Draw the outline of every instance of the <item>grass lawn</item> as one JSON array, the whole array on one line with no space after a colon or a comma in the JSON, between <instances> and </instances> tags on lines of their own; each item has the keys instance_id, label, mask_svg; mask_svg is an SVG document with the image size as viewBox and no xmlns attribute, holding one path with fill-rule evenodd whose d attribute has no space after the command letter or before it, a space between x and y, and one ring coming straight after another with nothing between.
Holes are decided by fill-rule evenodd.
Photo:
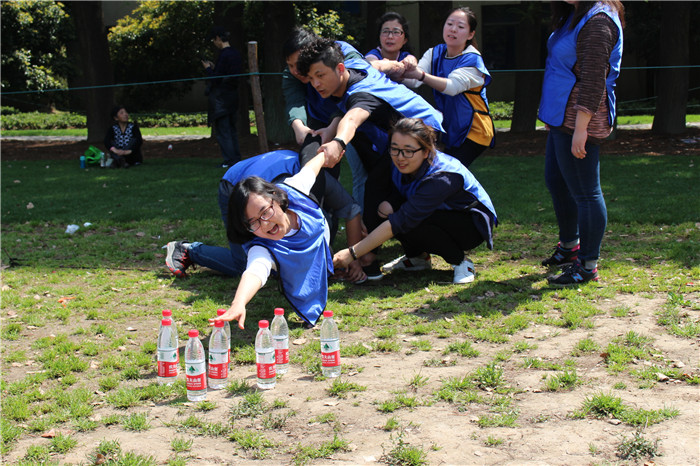
<instances>
[{"instance_id":1,"label":"grass lawn","mask_svg":"<svg viewBox=\"0 0 700 466\"><path fill-rule=\"evenodd\" d=\"M207 319L230 303L238 280L197 269L187 280L176 280L165 270L163 244L184 239L216 245L226 244L215 195L222 170L201 159L153 159L131 170L77 169L74 161L2 161L2 455L8 462L81 462L87 455L120 458L126 464L156 464L145 456L126 462L128 444L114 438L149 439L148 428L166 428L171 442L157 461L185 465L200 442L219 442L233 449L219 454L197 450L208 461L249 461L266 458L273 462L302 464L333 457L355 462L348 443L384 442L375 456L390 464L434 464L451 450L428 436L431 412L460 413L456 430L473 433L462 440L481 447L487 456L475 462L499 462L498 451L510 451L508 458L524 460L513 445L536 442L509 437L510 428L523 429L549 419L546 414L517 419L527 409L525 385L540 384L542 392L580 394L554 400L567 410L552 430L595 428L595 442L583 447L602 462L618 461L614 448L620 437L602 431L617 427L591 418L606 418L605 406L613 404L623 427L665 422L672 425L684 405L656 390L659 372L678 380L677 390L700 382L696 347L688 346L700 336L698 319L700 282L700 244L697 161L686 157L602 156L601 173L609 220L599 267L602 281L567 290L548 288L540 262L557 243L555 220L544 183L542 157L484 157L473 165L474 172L491 196L499 216L493 252L482 246L470 254L476 265L477 280L469 286L452 286L449 265L435 258L434 270L418 274L396 274L368 287L331 282L328 307L335 311L341 331L344 379L330 383L319 374L317 329L304 330L295 316L290 316L292 335L292 370L279 381L275 391L262 394L250 388L257 320L271 317L273 307L288 307L272 280L249 304L246 330L234 332L232 359L237 373L247 378L230 382L224 401L187 404L183 382L163 388L154 383L154 354L160 311L169 307L177 320L181 347L191 327L208 336ZM662 302L648 323L655 338L675 340L695 362L681 370L672 365L671 349L657 346L634 324L632 299ZM393 375L399 391L366 389L367 382L352 384L396 355L398 367L420 356L420 362ZM592 390L613 385L634 387L624 399L587 397ZM602 318L630 326L623 335L596 334ZM630 407L629 397L647 395L659 401L646 411ZM554 360L525 357L540 344L549 354L562 350L568 354ZM402 252L394 240L380 252L380 260L388 262ZM369 415L382 417L380 427L373 417L372 433L352 427ZM565 335L578 341L573 349L546 345ZM447 376L474 357L476 366L456 379ZM38 435L52 428L70 433L49 442ZM514 377L542 370L542 377L516 383ZM65 233L68 223L81 226L73 236ZM673 454L673 436L666 436L667 454ZM541 340L528 338L544 329L548 332ZM572 463L595 460L572 456ZM334 246L342 248L343 229ZM415 410L422 420L406 418ZM346 164L342 181L349 183ZM623 302L609 311L610 302ZM601 379L588 374L598 369ZM696 407L685 419L698 415Z\"/></svg>"}]
</instances>

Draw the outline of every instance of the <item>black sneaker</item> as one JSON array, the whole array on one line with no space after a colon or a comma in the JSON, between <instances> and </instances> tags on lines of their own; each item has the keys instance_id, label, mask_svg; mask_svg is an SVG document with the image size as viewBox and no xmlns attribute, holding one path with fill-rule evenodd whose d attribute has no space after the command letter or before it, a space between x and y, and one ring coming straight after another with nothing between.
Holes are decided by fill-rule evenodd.
<instances>
[{"instance_id":1,"label":"black sneaker","mask_svg":"<svg viewBox=\"0 0 700 466\"><path fill-rule=\"evenodd\" d=\"M383 276L379 266L379 262L376 260L367 266L363 266L363 270L367 276L367 280L373 281L382 280Z\"/></svg>"},{"instance_id":2,"label":"black sneaker","mask_svg":"<svg viewBox=\"0 0 700 466\"><path fill-rule=\"evenodd\" d=\"M188 250L184 247L185 241L179 241L177 242L169 242L167 245L167 252L165 262L170 271L177 277L185 277L187 268L194 265L188 255Z\"/></svg>"},{"instance_id":3,"label":"black sneaker","mask_svg":"<svg viewBox=\"0 0 700 466\"><path fill-rule=\"evenodd\" d=\"M599 279L597 271L597 267L590 271L586 270L578 261L567 267L559 274L548 277L547 278L550 285L561 286L577 285L591 281L598 281Z\"/></svg>"},{"instance_id":4,"label":"black sneaker","mask_svg":"<svg viewBox=\"0 0 700 466\"><path fill-rule=\"evenodd\" d=\"M551 266L562 267L566 266L571 265L576 261L578 257L578 253L580 249L580 245L576 245L573 249L566 249L561 247L561 243L558 243L552 256L542 261L542 265L547 267Z\"/></svg>"}]
</instances>

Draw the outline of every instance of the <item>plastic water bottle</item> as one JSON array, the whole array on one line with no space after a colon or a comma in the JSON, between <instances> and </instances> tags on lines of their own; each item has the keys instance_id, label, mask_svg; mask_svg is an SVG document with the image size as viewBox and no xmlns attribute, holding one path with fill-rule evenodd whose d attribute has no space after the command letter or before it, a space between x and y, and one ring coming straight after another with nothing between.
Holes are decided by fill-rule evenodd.
<instances>
[{"instance_id":1,"label":"plastic water bottle","mask_svg":"<svg viewBox=\"0 0 700 466\"><path fill-rule=\"evenodd\" d=\"M224 330L227 337L228 343L227 362L230 366L231 338L231 329L230 322L228 321L223 321L224 323ZM218 309L217 312L217 316L219 316L223 315L226 311L225 309Z\"/></svg>"},{"instance_id":2,"label":"plastic water bottle","mask_svg":"<svg viewBox=\"0 0 700 466\"><path fill-rule=\"evenodd\" d=\"M211 334L209 339L208 372L208 385L210 389L220 389L225 387L227 382L229 365L228 364L228 354L229 342L224 330L224 321L220 320L216 320L214 329Z\"/></svg>"},{"instance_id":3,"label":"plastic water bottle","mask_svg":"<svg viewBox=\"0 0 700 466\"><path fill-rule=\"evenodd\" d=\"M81 169L85 169L86 167L86 157L84 156L80 156L80 167Z\"/></svg>"},{"instance_id":4,"label":"plastic water bottle","mask_svg":"<svg viewBox=\"0 0 700 466\"><path fill-rule=\"evenodd\" d=\"M172 320L168 318L163 318L161 322L158 339L157 348L157 382L162 385L169 385L175 382L178 374L178 364L179 360L178 349L178 340L177 333L172 325Z\"/></svg>"},{"instance_id":5,"label":"plastic water bottle","mask_svg":"<svg viewBox=\"0 0 700 466\"><path fill-rule=\"evenodd\" d=\"M339 334L338 328L334 320L332 311L327 310L322 313L324 318L321 327L320 334L322 365L322 374L326 377L338 377L341 373Z\"/></svg>"},{"instance_id":6,"label":"plastic water bottle","mask_svg":"<svg viewBox=\"0 0 700 466\"><path fill-rule=\"evenodd\" d=\"M269 323L266 319L259 322L259 330L256 337L255 344L257 372L257 386L262 389L273 389L276 383L275 352L271 333L269 329Z\"/></svg>"},{"instance_id":7,"label":"plastic water bottle","mask_svg":"<svg viewBox=\"0 0 700 466\"><path fill-rule=\"evenodd\" d=\"M197 329L193 329L188 332L189 339L185 349L185 361L186 381L187 397L189 401L201 401L206 399L207 388L206 371L206 364L204 348L199 338L199 333Z\"/></svg>"},{"instance_id":8,"label":"plastic water bottle","mask_svg":"<svg viewBox=\"0 0 700 466\"><path fill-rule=\"evenodd\" d=\"M162 312L163 319L170 319L171 321L171 326L177 338L178 335L177 326L176 322L172 316L172 311L169 309L164 309ZM179 356L178 358L178 363L179 361Z\"/></svg>"},{"instance_id":9,"label":"plastic water bottle","mask_svg":"<svg viewBox=\"0 0 700 466\"><path fill-rule=\"evenodd\" d=\"M272 321L270 328L274 344L275 354L276 374L283 374L288 371L289 355L289 332L288 325L284 316L284 308L277 308L273 310L275 316Z\"/></svg>"}]
</instances>

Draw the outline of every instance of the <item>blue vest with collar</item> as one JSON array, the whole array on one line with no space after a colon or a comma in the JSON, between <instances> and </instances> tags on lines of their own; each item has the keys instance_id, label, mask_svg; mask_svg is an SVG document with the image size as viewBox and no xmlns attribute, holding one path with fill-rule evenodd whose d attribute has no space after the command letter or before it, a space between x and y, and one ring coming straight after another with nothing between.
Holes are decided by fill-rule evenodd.
<instances>
[{"instance_id":1,"label":"blue vest with collar","mask_svg":"<svg viewBox=\"0 0 700 466\"><path fill-rule=\"evenodd\" d=\"M463 210L470 211L475 218L475 224L485 241L489 249L493 249L492 228L497 225L498 221L496 212L489 195L470 171L457 159L447 154L437 151L434 159L424 174L408 183L396 167L392 163L392 182L403 197L408 199L415 194L423 180L431 175L440 172L456 173L462 176L464 182L463 189L471 194L475 202L464 206ZM437 210L456 210L444 202Z\"/></svg>"},{"instance_id":2,"label":"blue vest with collar","mask_svg":"<svg viewBox=\"0 0 700 466\"><path fill-rule=\"evenodd\" d=\"M329 99L322 98L318 92L313 87L310 83L306 83L306 91L307 111L310 116L320 122L328 124L330 123L332 115L337 112L337 106ZM344 57L353 52L360 54L351 44L343 41L335 41L341 48ZM359 59L354 59L359 62Z\"/></svg>"},{"instance_id":3,"label":"blue vest with collar","mask_svg":"<svg viewBox=\"0 0 700 466\"><path fill-rule=\"evenodd\" d=\"M324 236L325 217L317 204L306 195L280 182L279 187L286 192L289 199L289 209L298 215L300 227L298 231L277 241L257 237L243 245L246 254L253 245L262 246L268 250L274 259L280 279L280 289L299 316L305 321L315 325L326 306L328 290L327 276L333 273L332 255Z\"/></svg>"},{"instance_id":4,"label":"blue vest with collar","mask_svg":"<svg viewBox=\"0 0 700 466\"><path fill-rule=\"evenodd\" d=\"M618 40L612 50L609 60L610 69L606 81L608 112L608 122L612 126L616 113L615 103L616 99L615 92L616 80L619 75L623 48L623 30L618 15L607 6L597 2L579 22L573 30L569 29L573 16L573 11L563 26L552 33L547 42L548 54L545 70L538 117L541 121L555 127L562 126L565 117L566 107L570 93L576 82L576 77L573 70L577 60L576 53L577 38L580 31L588 20L597 14L602 12L609 16L618 28L619 35Z\"/></svg>"},{"instance_id":5,"label":"blue vest with collar","mask_svg":"<svg viewBox=\"0 0 700 466\"><path fill-rule=\"evenodd\" d=\"M347 101L349 96L358 93L368 93L386 102L404 117L415 118L420 118L439 133L444 132L442 125L443 116L439 112L420 96L405 86L392 81L384 74L375 69L364 60L349 60L345 62L345 67L357 70L366 75L366 77L348 88L337 105L343 112L347 112ZM386 131L368 120L357 129L366 133L374 145L377 153L382 154L388 149L388 135Z\"/></svg>"},{"instance_id":6,"label":"blue vest with collar","mask_svg":"<svg viewBox=\"0 0 700 466\"><path fill-rule=\"evenodd\" d=\"M238 162L228 169L222 178L234 185L240 181L251 176L257 176L267 181L271 182L281 176L287 177L292 176L301 170L298 153L290 150L276 150L249 158Z\"/></svg>"},{"instance_id":7,"label":"blue vest with collar","mask_svg":"<svg viewBox=\"0 0 700 466\"><path fill-rule=\"evenodd\" d=\"M447 78L453 70L465 67L473 67L484 74L484 84L479 91L468 90L455 96L451 96L435 90L433 92L437 108L443 113L444 117L443 125L445 126L446 136L442 139L447 147L459 147L464 143L471 128L475 109L469 101L467 95L472 94L478 95L484 102L488 110L488 100L486 94L486 88L492 80L480 54L476 53L466 53L453 58L446 58L447 48L444 43L433 48L432 56L431 73L436 76ZM494 144L493 138L490 145Z\"/></svg>"}]
</instances>

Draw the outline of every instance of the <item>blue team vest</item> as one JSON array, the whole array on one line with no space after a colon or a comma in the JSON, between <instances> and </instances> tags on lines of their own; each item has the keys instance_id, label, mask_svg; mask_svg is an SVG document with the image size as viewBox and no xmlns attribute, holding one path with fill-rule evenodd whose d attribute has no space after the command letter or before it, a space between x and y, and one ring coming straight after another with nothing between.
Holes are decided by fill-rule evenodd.
<instances>
[{"instance_id":1,"label":"blue team vest","mask_svg":"<svg viewBox=\"0 0 700 466\"><path fill-rule=\"evenodd\" d=\"M619 34L618 40L611 53L609 60L610 69L606 81L608 112L608 123L612 125L616 114L615 103L615 81L619 75L623 46L623 30L617 14L608 7L598 3L582 18L573 30L569 29L573 16L572 12L565 24L550 35L547 45L548 51L539 110L539 119L549 125L557 127L562 125L564 121L567 101L576 81L576 77L573 71L576 60L576 46L578 34L588 20L595 15L602 12L608 15L618 28Z\"/></svg>"},{"instance_id":2,"label":"blue team vest","mask_svg":"<svg viewBox=\"0 0 700 466\"><path fill-rule=\"evenodd\" d=\"M441 172L456 173L462 176L464 183L463 189L472 195L477 203L463 207L481 220L475 224L484 238L488 248L493 250L492 229L498 222L497 215L489 195L470 171L458 160L447 154L437 151L434 159L423 176L408 183L402 182L402 175L396 167L392 164L392 182L404 198L410 198L415 194L423 180L434 173ZM437 210L456 210L445 202Z\"/></svg>"},{"instance_id":3,"label":"blue team vest","mask_svg":"<svg viewBox=\"0 0 700 466\"><path fill-rule=\"evenodd\" d=\"M307 111L310 116L320 122L328 124L331 120L332 115L337 112L337 106L329 99L322 98L318 92L313 87L310 83L307 83L306 90ZM353 52L360 54L353 46L346 42L342 41L335 41L341 48L344 57ZM356 61L360 61L358 58Z\"/></svg>"},{"instance_id":4,"label":"blue team vest","mask_svg":"<svg viewBox=\"0 0 700 466\"><path fill-rule=\"evenodd\" d=\"M415 118L420 118L427 124L439 132L444 132L442 125L442 115L420 96L405 86L392 81L384 74L369 66L365 60L349 60L345 62L346 68L351 68L366 74L365 78L349 87L337 105L343 112L347 112L347 100L350 95L361 92L369 93L389 104L404 117ZM388 136L386 131L368 120L357 129L366 133L374 145L377 152L381 154L385 152L388 146Z\"/></svg>"},{"instance_id":5,"label":"blue team vest","mask_svg":"<svg viewBox=\"0 0 700 466\"><path fill-rule=\"evenodd\" d=\"M375 48L371 50L364 56L372 55L381 60L382 59L384 58L381 52L380 48ZM408 51L402 50L401 50L398 57L396 61L400 61L410 54Z\"/></svg>"},{"instance_id":6,"label":"blue team vest","mask_svg":"<svg viewBox=\"0 0 700 466\"><path fill-rule=\"evenodd\" d=\"M468 95L476 95L481 98L488 110L488 102L486 94L486 88L492 80L480 54L474 53L466 53L453 58L446 58L447 49L446 44L441 44L433 48L431 68L431 75L447 78L453 70L464 67L474 67L484 74L484 84L479 91L468 90L453 97L433 89L436 106L444 115L443 125L445 126L446 134L443 141L447 147L459 147L464 143L471 128L475 109L470 102ZM493 138L490 145L493 146ZM485 114L489 112L479 112Z\"/></svg>"},{"instance_id":7,"label":"blue team vest","mask_svg":"<svg viewBox=\"0 0 700 466\"><path fill-rule=\"evenodd\" d=\"M281 183L277 185L287 193L289 200L289 208L299 216L300 229L294 234L275 241L257 237L243 245L246 254L253 245L258 245L267 249L275 260L280 280L281 291L301 318L310 323L315 325L326 306L328 287L327 281L328 275L333 273L332 255L324 237L325 225L325 218L321 210L315 202L295 189Z\"/></svg>"},{"instance_id":8,"label":"blue team vest","mask_svg":"<svg viewBox=\"0 0 700 466\"><path fill-rule=\"evenodd\" d=\"M262 178L267 181L271 182L280 176L288 177L294 175L301 170L298 153L290 150L277 150L255 156L238 162L228 169L222 178L234 185L243 179L253 176L257 176Z\"/></svg>"}]
</instances>

